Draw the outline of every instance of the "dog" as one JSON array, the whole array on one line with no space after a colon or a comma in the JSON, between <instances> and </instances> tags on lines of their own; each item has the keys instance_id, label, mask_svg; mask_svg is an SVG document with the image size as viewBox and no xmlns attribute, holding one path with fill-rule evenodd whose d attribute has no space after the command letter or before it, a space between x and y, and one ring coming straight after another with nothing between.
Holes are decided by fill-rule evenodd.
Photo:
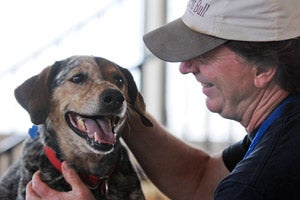
<instances>
[{"instance_id":1,"label":"dog","mask_svg":"<svg viewBox=\"0 0 300 200\"><path fill-rule=\"evenodd\" d=\"M130 72L114 63L104 58L89 56L74 56L57 62L46 68L40 73L32 77L15 89L15 96L19 104L29 113L31 121L38 126L38 135L25 143L21 157L6 173L1 179L0 186L0 200L25 199L26 195L26 186L36 171L40 170L42 180L52 188L59 191L70 191L71 187L65 180L61 173L61 162L66 161L68 165L75 169L97 199L145 199L141 186L140 179L134 167L129 158L126 147L121 143L120 138L127 119L133 111L138 113L144 125L152 127L151 121L145 117L145 104Z\"/></svg>"}]
</instances>

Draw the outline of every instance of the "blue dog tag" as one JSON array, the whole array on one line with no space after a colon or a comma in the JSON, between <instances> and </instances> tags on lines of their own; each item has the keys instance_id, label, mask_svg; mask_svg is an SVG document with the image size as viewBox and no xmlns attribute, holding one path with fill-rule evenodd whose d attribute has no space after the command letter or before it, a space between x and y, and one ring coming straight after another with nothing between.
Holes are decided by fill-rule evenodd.
<instances>
[{"instance_id":1,"label":"blue dog tag","mask_svg":"<svg viewBox=\"0 0 300 200\"><path fill-rule=\"evenodd\" d=\"M29 128L28 132L30 136L30 137L32 140L35 139L35 138L38 134L38 126L36 125L34 125L30 128Z\"/></svg>"}]
</instances>

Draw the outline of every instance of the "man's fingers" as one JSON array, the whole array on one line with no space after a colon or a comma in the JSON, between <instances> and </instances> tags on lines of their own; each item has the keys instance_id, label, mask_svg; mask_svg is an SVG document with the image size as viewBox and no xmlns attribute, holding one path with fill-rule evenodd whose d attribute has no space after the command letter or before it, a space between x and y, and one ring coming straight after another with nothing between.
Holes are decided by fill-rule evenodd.
<instances>
[{"instance_id":1,"label":"man's fingers","mask_svg":"<svg viewBox=\"0 0 300 200\"><path fill-rule=\"evenodd\" d=\"M67 162L63 162L62 167L62 172L65 179L71 186L72 190L68 192L62 192L56 191L51 188L45 183L41 180L40 173L40 171L38 171L33 175L32 180L27 186L26 189L27 194L26 195L26 199L29 200L83 200L81 199L89 200L93 200L95 199L93 195L89 189L87 187L81 180L79 176L75 170L70 168L66 163Z\"/></svg>"},{"instance_id":2,"label":"man's fingers","mask_svg":"<svg viewBox=\"0 0 300 200\"><path fill-rule=\"evenodd\" d=\"M32 188L32 183L31 181L27 184L26 189L26 200L39 200L41 199L35 192Z\"/></svg>"},{"instance_id":3,"label":"man's fingers","mask_svg":"<svg viewBox=\"0 0 300 200\"><path fill-rule=\"evenodd\" d=\"M40 171L38 171L33 175L32 180L32 189L35 194L36 195L42 197L44 198L42 199L47 199L47 197L50 197L56 193L57 193L56 191L50 188L47 184L42 181L40 175Z\"/></svg>"}]
</instances>

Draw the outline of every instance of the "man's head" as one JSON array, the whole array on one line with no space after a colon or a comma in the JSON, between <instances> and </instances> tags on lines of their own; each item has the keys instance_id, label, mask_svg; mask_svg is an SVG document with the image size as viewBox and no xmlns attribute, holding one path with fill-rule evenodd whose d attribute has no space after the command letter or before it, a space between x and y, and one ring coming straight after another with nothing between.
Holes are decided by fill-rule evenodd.
<instances>
[{"instance_id":1,"label":"man's head","mask_svg":"<svg viewBox=\"0 0 300 200\"><path fill-rule=\"evenodd\" d=\"M185 14L182 17L164 26L146 34L144 38L145 43L152 53L163 60L173 62L179 62L189 60L205 53L223 44L229 40L255 42L279 41L299 37L300 35L300 28L299 26L300 14L299 10L300 6L300 0L273 1L257 0L246 1L234 0L189 0Z\"/></svg>"}]
</instances>

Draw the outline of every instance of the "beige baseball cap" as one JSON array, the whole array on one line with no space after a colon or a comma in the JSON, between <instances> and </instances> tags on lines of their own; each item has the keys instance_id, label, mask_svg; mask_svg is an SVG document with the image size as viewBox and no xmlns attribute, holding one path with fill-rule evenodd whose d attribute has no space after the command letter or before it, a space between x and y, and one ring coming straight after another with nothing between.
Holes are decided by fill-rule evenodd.
<instances>
[{"instance_id":1,"label":"beige baseball cap","mask_svg":"<svg viewBox=\"0 0 300 200\"><path fill-rule=\"evenodd\" d=\"M277 41L300 37L300 0L205 0L190 0L187 5L186 11L182 17L171 22L159 28L144 35L144 41L149 50L160 59L171 62L178 62L191 59L201 55L219 46L229 40L266 42L267 41Z\"/></svg>"}]
</instances>

